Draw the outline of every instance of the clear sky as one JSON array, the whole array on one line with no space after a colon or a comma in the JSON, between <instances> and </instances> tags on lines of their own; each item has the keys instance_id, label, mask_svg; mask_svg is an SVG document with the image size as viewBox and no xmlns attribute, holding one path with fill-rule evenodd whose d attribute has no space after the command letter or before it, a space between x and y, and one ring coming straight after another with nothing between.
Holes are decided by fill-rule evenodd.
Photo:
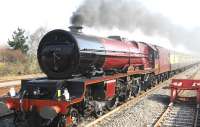
<instances>
[{"instance_id":1,"label":"clear sky","mask_svg":"<svg viewBox=\"0 0 200 127\"><path fill-rule=\"evenodd\" d=\"M43 26L49 28L47 29L62 28L67 28L69 23L69 19L72 14L72 13L78 6L82 0L0 0L0 43L7 41L9 37L11 37L13 31L17 29L17 27L23 28L29 32L31 33L35 31L38 27Z\"/></svg>"},{"instance_id":2,"label":"clear sky","mask_svg":"<svg viewBox=\"0 0 200 127\"><path fill-rule=\"evenodd\" d=\"M29 33L33 33L38 27L43 26L49 29L55 29L59 28L66 29L70 25L69 20L72 14L81 3L84 0L1 0L0 3L0 44L5 44L7 40L11 37L13 31L18 27L23 28L29 32ZM143 4L151 11L161 14L168 18L172 23L177 24L188 29L197 28L195 27L200 27L200 1L198 0L138 0ZM155 43L155 44L159 44L159 41L165 41L164 46L167 47L173 48L166 38L158 37L151 37L145 36L138 30L132 33L123 32L119 30L107 31L98 31L94 29L88 29L88 28L84 30L88 34L94 34L102 36L105 36L109 34L121 34L126 37L133 39L145 41L151 41ZM184 47L180 46L179 49L184 51Z\"/></svg>"}]
</instances>

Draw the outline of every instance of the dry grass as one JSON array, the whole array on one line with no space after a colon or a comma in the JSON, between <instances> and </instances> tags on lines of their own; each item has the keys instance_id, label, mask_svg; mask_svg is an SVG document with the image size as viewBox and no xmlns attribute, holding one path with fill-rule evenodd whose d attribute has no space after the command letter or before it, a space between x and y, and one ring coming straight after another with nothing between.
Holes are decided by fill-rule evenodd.
<instances>
[{"instance_id":1,"label":"dry grass","mask_svg":"<svg viewBox=\"0 0 200 127\"><path fill-rule=\"evenodd\" d=\"M29 74L37 73L41 72L38 64L36 56L26 55L21 52L22 51L16 50L8 49L4 49L0 51L0 77L16 75L20 75Z\"/></svg>"},{"instance_id":2,"label":"dry grass","mask_svg":"<svg viewBox=\"0 0 200 127\"><path fill-rule=\"evenodd\" d=\"M5 63L0 62L0 69L5 67Z\"/></svg>"},{"instance_id":3,"label":"dry grass","mask_svg":"<svg viewBox=\"0 0 200 127\"><path fill-rule=\"evenodd\" d=\"M0 68L0 74L1 78L3 76L18 75L31 74L35 73L39 73L40 71L39 65L38 65L36 60L32 61L34 60L27 60L26 62L20 63L21 62L13 63L6 63L2 66Z\"/></svg>"}]
</instances>

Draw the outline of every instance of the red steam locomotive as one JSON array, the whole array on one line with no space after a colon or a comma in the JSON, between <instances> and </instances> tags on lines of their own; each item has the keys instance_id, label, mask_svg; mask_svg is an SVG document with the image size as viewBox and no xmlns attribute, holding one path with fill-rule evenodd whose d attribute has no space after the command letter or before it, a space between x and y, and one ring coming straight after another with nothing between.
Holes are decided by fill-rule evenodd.
<instances>
[{"instance_id":1,"label":"red steam locomotive","mask_svg":"<svg viewBox=\"0 0 200 127\"><path fill-rule=\"evenodd\" d=\"M111 110L116 107L119 103L124 101L132 96L136 96L141 90L145 90L177 73L197 64L197 59L191 56L173 52L161 47L142 42L130 41L126 41L118 36L112 36L105 38L90 36L75 32L79 27L72 27L72 33L64 30L53 30L45 35L40 42L38 50L38 58L39 64L42 70L47 76L47 78L41 78L30 80L22 80L20 91L15 94L11 93L5 100L5 107L14 111L14 122L17 127L22 127L27 126L32 127L64 127L68 125L76 125L80 122L80 117L86 117L92 114L98 117L102 115L105 110Z\"/></svg>"}]
</instances>

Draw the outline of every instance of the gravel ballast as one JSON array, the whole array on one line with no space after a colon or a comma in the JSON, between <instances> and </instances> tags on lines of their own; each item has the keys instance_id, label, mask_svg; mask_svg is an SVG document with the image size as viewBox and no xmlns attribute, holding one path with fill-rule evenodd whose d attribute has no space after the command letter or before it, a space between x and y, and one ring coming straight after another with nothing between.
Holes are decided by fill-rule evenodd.
<instances>
[{"instance_id":1,"label":"gravel ballast","mask_svg":"<svg viewBox=\"0 0 200 127\"><path fill-rule=\"evenodd\" d=\"M97 124L94 126L99 127L151 127L158 118L167 107L169 103L169 99L170 91L166 86L168 86L171 80L168 80L162 83L163 87L162 87L158 90L152 94L146 97L145 97L135 105L130 105L119 111L107 117ZM172 78L187 78L197 70L194 69L190 69Z\"/></svg>"}]
</instances>

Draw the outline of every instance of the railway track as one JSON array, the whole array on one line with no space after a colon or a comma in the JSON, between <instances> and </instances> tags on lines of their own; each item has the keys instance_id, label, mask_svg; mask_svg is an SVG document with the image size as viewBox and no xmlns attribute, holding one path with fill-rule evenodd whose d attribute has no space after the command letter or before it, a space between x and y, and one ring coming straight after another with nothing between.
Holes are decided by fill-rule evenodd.
<instances>
[{"instance_id":1,"label":"railway track","mask_svg":"<svg viewBox=\"0 0 200 127\"><path fill-rule=\"evenodd\" d=\"M192 127L194 126L194 122L196 115L196 105L193 103L188 104L188 102L179 102L181 103L177 103L173 104L171 103L163 114L158 121L154 126L155 127L163 127L161 126L168 127Z\"/></svg>"},{"instance_id":2,"label":"railway track","mask_svg":"<svg viewBox=\"0 0 200 127\"><path fill-rule=\"evenodd\" d=\"M2 77L4 78L0 77L0 96L2 96L8 93L9 89L12 87L14 87L17 92L20 88L21 80L26 79L30 79L34 78L45 77L45 75L43 74L33 74L31 75L27 75L12 77L6 77L8 78Z\"/></svg>"},{"instance_id":3,"label":"railway track","mask_svg":"<svg viewBox=\"0 0 200 127\"><path fill-rule=\"evenodd\" d=\"M127 106L131 105L135 105L139 102L144 98L155 92L157 90L161 88L162 87L163 87L162 83L161 83L157 85L156 86L151 88L152 89L147 90L147 92L144 92L136 97L134 97L130 98L127 102L121 105L114 109L115 110L110 111L104 115L100 117L99 118L92 121L89 121L89 123L85 125L80 124L80 125L77 126L92 127L99 123L103 120L107 118L112 114L113 114L118 111L122 109ZM4 119L12 119L12 113L8 113L8 114L3 115L5 116L0 116L0 121ZM185 75L189 77L191 76L189 75ZM167 81L163 81L165 82L169 81L168 79Z\"/></svg>"},{"instance_id":4,"label":"railway track","mask_svg":"<svg viewBox=\"0 0 200 127\"><path fill-rule=\"evenodd\" d=\"M174 103L171 102L168 106L167 108L154 124L154 127L199 127L200 125L199 105L200 104L196 104L195 101L187 100L188 101L183 100L185 101L177 101ZM193 75L189 76L188 75L188 79L194 79L199 70L196 70L196 71Z\"/></svg>"},{"instance_id":5,"label":"railway track","mask_svg":"<svg viewBox=\"0 0 200 127\"><path fill-rule=\"evenodd\" d=\"M160 89L160 88L163 86L159 84L159 85L156 86L151 89L150 89L145 92L144 92L138 96L136 97L132 97L125 103L121 105L109 112L95 120L85 126L86 127L91 127L96 126L94 125L100 122L104 119L105 119L111 115L127 106L131 105L135 105L140 101L141 101L142 98L146 97L151 94L156 90ZM81 124L80 126L82 126Z\"/></svg>"},{"instance_id":6,"label":"railway track","mask_svg":"<svg viewBox=\"0 0 200 127\"><path fill-rule=\"evenodd\" d=\"M196 110L195 118L194 123L194 127L199 127L200 125L200 105L197 105Z\"/></svg>"},{"instance_id":7,"label":"railway track","mask_svg":"<svg viewBox=\"0 0 200 127\"><path fill-rule=\"evenodd\" d=\"M135 105L139 102L144 98L154 93L154 92L164 86L162 85L165 84L161 82L161 83L158 84L154 87L153 87L145 92L141 93L139 96L135 97L131 97L127 102L123 104L111 111L102 116L86 125L82 125L82 124L79 126L83 127L81 126L89 127L93 127L97 125L99 123L105 119L106 119L111 115L120 110L130 105L134 106ZM198 70L190 74L184 75L188 78L194 77L198 71ZM164 82L166 82L170 80L171 78L165 81ZM176 77L177 76L173 76L172 78Z\"/></svg>"},{"instance_id":8,"label":"railway track","mask_svg":"<svg viewBox=\"0 0 200 127\"><path fill-rule=\"evenodd\" d=\"M20 87L21 81L21 80L26 79L36 78L43 77L46 75L42 74L38 73L40 74L23 75L23 76L10 77L4 78L6 77L0 78L0 96L2 96L8 93L9 89L12 87L13 87L18 91ZM6 114L1 114L0 117L0 127L7 127L6 124L11 123L12 123L12 121L14 113L9 111L7 112L4 113ZM13 126L9 124L9 127L14 127L14 124ZM0 97L0 102L3 101L2 97L1 99Z\"/></svg>"},{"instance_id":9,"label":"railway track","mask_svg":"<svg viewBox=\"0 0 200 127\"><path fill-rule=\"evenodd\" d=\"M134 105L138 103L142 98L146 97L151 94L156 90L160 89L162 87L161 83L159 84L154 87L151 87L153 88L147 90L146 92L142 92L141 94L136 97L132 97L125 103L119 106L111 111L110 111L104 115L93 121L86 125L86 126L84 125L86 127L91 127L93 126L110 115L120 110L121 109L122 109L126 106L130 105ZM1 116L0 115L0 120L4 119L8 119L8 118L12 117L13 113L12 112ZM81 126L82 126L82 125L78 125Z\"/></svg>"},{"instance_id":10,"label":"railway track","mask_svg":"<svg viewBox=\"0 0 200 127\"><path fill-rule=\"evenodd\" d=\"M5 114L0 116L1 121L3 119L8 119L13 117L14 113L13 112L9 112Z\"/></svg>"},{"instance_id":11,"label":"railway track","mask_svg":"<svg viewBox=\"0 0 200 127\"><path fill-rule=\"evenodd\" d=\"M26 75L13 77L9 77L5 78L7 77L0 78L0 96L4 96L3 95L7 94L10 88L13 87L17 89L15 90L19 90L20 85L19 87L20 83L21 85L21 80L25 79L29 79L34 78L44 77L44 74L33 74L29 75ZM0 115L0 119L5 119L12 116L14 114L11 112L9 112L4 115ZM0 102L4 100L0 97Z\"/></svg>"}]
</instances>

